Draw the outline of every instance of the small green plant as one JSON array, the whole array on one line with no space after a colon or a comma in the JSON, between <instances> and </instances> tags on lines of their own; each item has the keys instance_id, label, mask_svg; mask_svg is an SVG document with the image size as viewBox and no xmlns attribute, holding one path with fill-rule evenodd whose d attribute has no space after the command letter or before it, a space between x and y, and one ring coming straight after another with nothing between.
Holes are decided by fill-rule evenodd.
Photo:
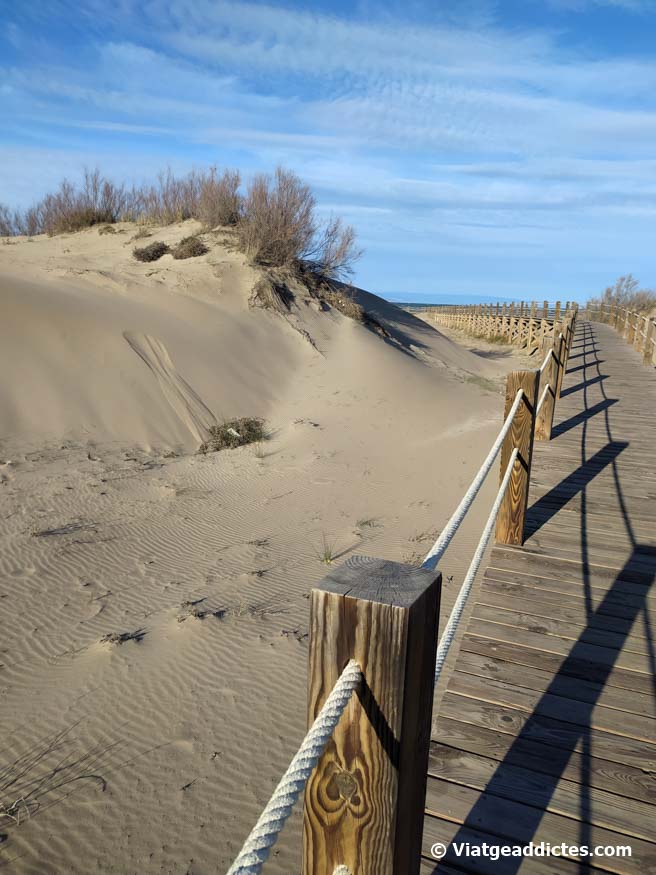
<instances>
[{"instance_id":1,"label":"small green plant","mask_svg":"<svg viewBox=\"0 0 656 875\"><path fill-rule=\"evenodd\" d=\"M336 543L328 541L325 533L322 533L322 544L320 548L317 552L318 557L321 562L325 564L332 564L332 563L336 557L335 551Z\"/></svg>"},{"instance_id":2,"label":"small green plant","mask_svg":"<svg viewBox=\"0 0 656 875\"><path fill-rule=\"evenodd\" d=\"M209 427L209 439L202 443L199 449L201 453L215 452L225 449L232 449L254 443L260 443L266 440L268 436L262 419L250 417L245 417L227 421L221 424Z\"/></svg>"},{"instance_id":3,"label":"small green plant","mask_svg":"<svg viewBox=\"0 0 656 875\"><path fill-rule=\"evenodd\" d=\"M134 258L142 262L152 262L158 260L164 255L170 252L170 248L167 244L157 241L142 248L135 248L133 251Z\"/></svg>"},{"instance_id":4,"label":"small green plant","mask_svg":"<svg viewBox=\"0 0 656 875\"><path fill-rule=\"evenodd\" d=\"M196 257L206 254L209 250L203 241L196 236L189 236L182 239L178 245L172 250L173 258L178 260Z\"/></svg>"}]
</instances>

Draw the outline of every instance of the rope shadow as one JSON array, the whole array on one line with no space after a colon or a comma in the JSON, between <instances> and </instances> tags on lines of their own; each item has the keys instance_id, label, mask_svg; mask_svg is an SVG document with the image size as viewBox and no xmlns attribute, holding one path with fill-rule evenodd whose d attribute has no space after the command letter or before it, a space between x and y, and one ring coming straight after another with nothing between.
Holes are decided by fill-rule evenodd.
<instances>
[{"instance_id":1,"label":"rope shadow","mask_svg":"<svg viewBox=\"0 0 656 875\"><path fill-rule=\"evenodd\" d=\"M607 379L608 375L600 375L583 381L573 386L561 391L561 398L568 396L582 390L583 389Z\"/></svg>"},{"instance_id":2,"label":"rope shadow","mask_svg":"<svg viewBox=\"0 0 656 875\"><path fill-rule=\"evenodd\" d=\"M541 497L527 509L525 535L529 537L534 534L552 518L576 495L584 490L587 485L607 467L612 464L623 451L629 446L629 442L612 441L581 465L547 493Z\"/></svg>"},{"instance_id":3,"label":"rope shadow","mask_svg":"<svg viewBox=\"0 0 656 875\"><path fill-rule=\"evenodd\" d=\"M619 399L610 399L606 398L593 406L579 413L560 423L552 429L552 439L561 435L603 412L613 405L617 403Z\"/></svg>"},{"instance_id":4,"label":"rope shadow","mask_svg":"<svg viewBox=\"0 0 656 875\"><path fill-rule=\"evenodd\" d=\"M534 709L528 716L490 779L450 844L443 862L456 865L463 862L452 849L454 844L464 842L478 846L525 845L533 841L555 791L574 752L580 753L582 760L580 777L579 830L578 845L591 845L593 811L589 791L591 780L591 753L593 746L592 713L621 653L623 643L646 605L647 596L656 578L656 553L651 551L650 583L645 585L642 596L635 600L635 587L622 578L634 559L634 551L589 619ZM621 645L611 647L591 645L587 639L590 630L599 631L596 621L612 610L616 601L627 595L634 595L634 602L626 619ZM576 707L562 694L563 680L572 678L596 682L599 691L587 701L574 700ZM495 875L515 875L525 861L520 857L499 856L494 869ZM521 802L517 801L517 767L539 774L542 780L525 787ZM586 859L579 859L578 872L586 872L591 869ZM554 717L554 702L562 702L558 715ZM441 869L438 864L433 871L437 875ZM639 545L643 556L645 545Z\"/></svg>"}]
</instances>

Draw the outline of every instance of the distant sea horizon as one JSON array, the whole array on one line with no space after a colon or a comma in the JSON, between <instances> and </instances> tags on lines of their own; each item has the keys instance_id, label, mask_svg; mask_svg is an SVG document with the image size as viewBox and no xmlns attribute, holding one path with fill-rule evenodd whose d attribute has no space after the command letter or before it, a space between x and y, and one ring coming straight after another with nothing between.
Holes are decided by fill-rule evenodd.
<instances>
[{"instance_id":1,"label":"distant sea horizon","mask_svg":"<svg viewBox=\"0 0 656 875\"><path fill-rule=\"evenodd\" d=\"M497 297L483 294L479 295L465 294L440 294L405 295L398 293L388 293L380 296L391 303L407 306L421 306L433 304L473 304L520 301L520 298L504 297Z\"/></svg>"}]
</instances>

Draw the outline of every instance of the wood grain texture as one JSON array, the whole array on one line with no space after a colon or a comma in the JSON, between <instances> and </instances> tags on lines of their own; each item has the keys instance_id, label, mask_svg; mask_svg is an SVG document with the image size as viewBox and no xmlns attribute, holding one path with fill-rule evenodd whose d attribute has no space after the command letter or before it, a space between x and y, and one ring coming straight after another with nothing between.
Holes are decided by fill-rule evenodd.
<instances>
[{"instance_id":1,"label":"wood grain texture","mask_svg":"<svg viewBox=\"0 0 656 875\"><path fill-rule=\"evenodd\" d=\"M330 574L311 594L310 655L308 690L308 720L311 724L348 660L356 659L365 675L360 695L353 697L306 788L304 816L304 875L324 875L343 863L355 875L397 875L418 872L432 709L432 696L441 573L357 556Z\"/></svg>"},{"instance_id":2,"label":"wood grain texture","mask_svg":"<svg viewBox=\"0 0 656 875\"><path fill-rule=\"evenodd\" d=\"M501 450L500 483L503 478L514 448L518 448L519 452L498 516L496 526L496 539L499 543L521 545L524 537L524 526L528 497L537 397L540 376L539 370L511 372L507 377L504 419L508 416L519 389L523 389L524 394Z\"/></svg>"},{"instance_id":3,"label":"wood grain texture","mask_svg":"<svg viewBox=\"0 0 656 875\"><path fill-rule=\"evenodd\" d=\"M550 440L555 407L558 378L558 361L557 356L558 350L550 340L543 344L543 352L552 352L547 365L541 375L539 387L539 396L543 393L544 387L549 386L549 390L539 411L536 411L535 440Z\"/></svg>"}]
</instances>

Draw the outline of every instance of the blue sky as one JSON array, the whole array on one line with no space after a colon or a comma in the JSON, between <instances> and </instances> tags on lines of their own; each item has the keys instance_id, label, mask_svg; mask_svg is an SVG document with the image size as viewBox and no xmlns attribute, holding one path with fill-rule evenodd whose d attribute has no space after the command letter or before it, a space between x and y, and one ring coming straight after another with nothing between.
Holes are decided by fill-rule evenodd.
<instances>
[{"instance_id":1,"label":"blue sky","mask_svg":"<svg viewBox=\"0 0 656 875\"><path fill-rule=\"evenodd\" d=\"M457 0L362 0L307 3L170 0L11 3L0 1L0 202L24 206L66 177L75 178L86 163L118 179L143 181L168 165L178 171L211 164L238 167L247 175L283 162L312 184L323 212L340 214L355 225L366 253L357 270L356 283L378 293L404 299L448 295L584 298L630 270L647 286L656 286L654 227L656 215L656 63L652 38L656 28L656 0Z\"/></svg>"}]
</instances>

